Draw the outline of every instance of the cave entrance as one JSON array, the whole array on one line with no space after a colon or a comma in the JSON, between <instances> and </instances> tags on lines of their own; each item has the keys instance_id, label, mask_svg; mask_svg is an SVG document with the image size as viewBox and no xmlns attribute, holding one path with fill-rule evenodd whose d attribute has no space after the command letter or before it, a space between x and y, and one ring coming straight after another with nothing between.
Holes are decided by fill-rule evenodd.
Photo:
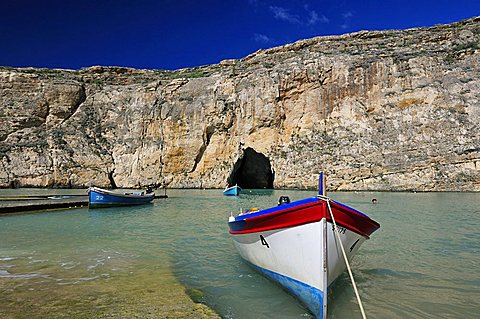
<instances>
[{"instance_id":1,"label":"cave entrance","mask_svg":"<svg viewBox=\"0 0 480 319\"><path fill-rule=\"evenodd\" d=\"M238 159L234 166L233 170L227 181L230 186L236 185L246 189L273 189L274 174L269 159L264 155L255 151L253 148L246 148L242 157Z\"/></svg>"}]
</instances>

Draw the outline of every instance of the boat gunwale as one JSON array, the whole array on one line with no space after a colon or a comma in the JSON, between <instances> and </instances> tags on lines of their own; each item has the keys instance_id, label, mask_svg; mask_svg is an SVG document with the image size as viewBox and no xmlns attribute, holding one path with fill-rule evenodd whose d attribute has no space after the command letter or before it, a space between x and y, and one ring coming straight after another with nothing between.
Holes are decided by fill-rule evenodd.
<instances>
[{"instance_id":1,"label":"boat gunwale","mask_svg":"<svg viewBox=\"0 0 480 319\"><path fill-rule=\"evenodd\" d=\"M272 207L262 210L237 216L234 220L229 222L229 233L233 235L238 235L272 230L277 229L285 229L319 221L324 218L331 222L331 217L326 211L327 208L322 205L323 201L317 197L313 197L278 206ZM363 213L344 204L332 200L331 204L336 210L344 215L362 222L362 229L356 226L355 223L349 223L348 218L336 218L338 225L346 228L368 239L370 235L380 227L378 223ZM288 223L275 223L261 227L248 227L247 224L253 223L271 218L276 218L288 214L298 212L315 206L322 206L323 211L316 215L300 221L292 221ZM247 225L243 229L233 230L231 226L236 225Z\"/></svg>"},{"instance_id":2,"label":"boat gunwale","mask_svg":"<svg viewBox=\"0 0 480 319\"><path fill-rule=\"evenodd\" d=\"M126 198L135 199L143 199L152 197L152 198L156 197L154 192L150 193L144 193L143 195L131 194L120 193L100 188L96 187L90 187L88 191L90 195L90 192L95 192L101 194L110 196Z\"/></svg>"},{"instance_id":3,"label":"boat gunwale","mask_svg":"<svg viewBox=\"0 0 480 319\"><path fill-rule=\"evenodd\" d=\"M241 190L243 189L241 187L237 185L232 185L234 186L226 187L224 190L224 192L227 191L237 188Z\"/></svg>"}]
</instances>

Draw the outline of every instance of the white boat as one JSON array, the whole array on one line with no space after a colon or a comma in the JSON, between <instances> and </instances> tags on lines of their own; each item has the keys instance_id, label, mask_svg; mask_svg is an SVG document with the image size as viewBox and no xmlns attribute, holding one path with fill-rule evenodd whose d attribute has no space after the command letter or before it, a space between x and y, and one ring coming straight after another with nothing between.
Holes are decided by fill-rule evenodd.
<instances>
[{"instance_id":1,"label":"white boat","mask_svg":"<svg viewBox=\"0 0 480 319\"><path fill-rule=\"evenodd\" d=\"M355 209L330 199L323 194L316 197L290 202L287 197L281 197L277 206L262 210L257 210L230 217L229 222L230 233L234 241L235 246L242 258L248 262L261 273L280 284L301 301L312 313L317 318L326 318L327 298L327 288L346 268L346 263L341 249L343 245L347 261L351 260L363 243L380 225L366 215ZM334 223L336 222L338 234L335 230Z\"/></svg>"}]
</instances>

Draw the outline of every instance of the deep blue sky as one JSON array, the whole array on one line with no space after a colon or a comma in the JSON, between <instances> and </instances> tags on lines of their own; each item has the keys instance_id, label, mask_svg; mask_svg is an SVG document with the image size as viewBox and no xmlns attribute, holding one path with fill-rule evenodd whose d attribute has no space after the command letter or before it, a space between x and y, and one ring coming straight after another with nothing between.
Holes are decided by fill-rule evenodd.
<instances>
[{"instance_id":1,"label":"deep blue sky","mask_svg":"<svg viewBox=\"0 0 480 319\"><path fill-rule=\"evenodd\" d=\"M335 35L364 30L402 29L448 23L480 15L480 0L376 0L293 0L287 1L259 0L89 0L0 0L0 66L65 68L74 69L96 65L121 66L154 69L175 69L217 63L224 59L241 58L259 49L277 46L303 39L321 35Z\"/></svg>"}]
</instances>

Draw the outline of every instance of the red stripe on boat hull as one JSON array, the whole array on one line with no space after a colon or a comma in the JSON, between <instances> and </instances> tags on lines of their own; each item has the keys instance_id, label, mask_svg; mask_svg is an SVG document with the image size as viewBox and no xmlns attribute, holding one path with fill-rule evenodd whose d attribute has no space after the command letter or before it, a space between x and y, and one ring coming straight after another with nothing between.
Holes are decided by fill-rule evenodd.
<instances>
[{"instance_id":1,"label":"red stripe on boat hull","mask_svg":"<svg viewBox=\"0 0 480 319\"><path fill-rule=\"evenodd\" d=\"M291 227L319 221L324 218L331 222L331 219L326 202L322 200L317 201L297 206L296 206L266 214L254 216L250 218L246 217L245 219L233 222L231 223L242 223L244 224L241 230L230 230L230 234L244 234ZM337 224L368 238L368 237L381 226L378 223L366 216L358 213L346 206L330 201L330 205Z\"/></svg>"}]
</instances>

